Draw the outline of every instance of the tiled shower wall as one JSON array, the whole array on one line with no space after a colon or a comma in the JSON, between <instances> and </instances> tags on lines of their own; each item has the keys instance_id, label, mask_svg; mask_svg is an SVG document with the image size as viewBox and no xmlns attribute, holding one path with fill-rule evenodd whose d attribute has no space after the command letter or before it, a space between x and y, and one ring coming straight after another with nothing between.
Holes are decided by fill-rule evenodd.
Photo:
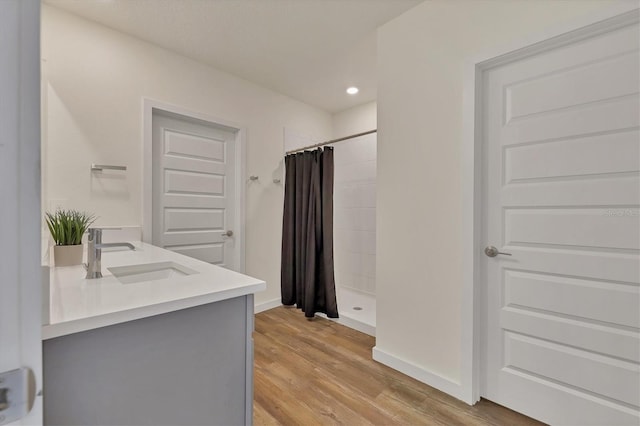
<instances>
[{"instance_id":1,"label":"tiled shower wall","mask_svg":"<svg viewBox=\"0 0 640 426\"><path fill-rule=\"evenodd\" d=\"M334 144L335 179L334 188L334 254L336 285L375 295L376 207L376 167L377 145L376 133Z\"/></svg>"}]
</instances>

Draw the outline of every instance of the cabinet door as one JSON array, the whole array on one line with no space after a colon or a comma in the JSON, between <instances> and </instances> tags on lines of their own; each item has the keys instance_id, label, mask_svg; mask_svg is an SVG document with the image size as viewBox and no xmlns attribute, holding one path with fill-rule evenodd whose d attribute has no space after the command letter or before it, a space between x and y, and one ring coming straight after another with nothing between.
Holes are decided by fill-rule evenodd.
<instances>
[{"instance_id":1,"label":"cabinet door","mask_svg":"<svg viewBox=\"0 0 640 426\"><path fill-rule=\"evenodd\" d=\"M247 406L247 352L247 295L210 304L51 339L44 342L44 374L47 385L45 396L45 425L153 425L162 424L185 425L217 425L246 424Z\"/></svg>"}]
</instances>

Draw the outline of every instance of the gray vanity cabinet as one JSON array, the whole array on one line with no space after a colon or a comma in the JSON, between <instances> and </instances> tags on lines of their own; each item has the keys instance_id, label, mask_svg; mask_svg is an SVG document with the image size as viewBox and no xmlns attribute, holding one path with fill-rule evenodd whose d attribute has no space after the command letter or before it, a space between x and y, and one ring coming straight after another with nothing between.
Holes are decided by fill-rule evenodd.
<instances>
[{"instance_id":1,"label":"gray vanity cabinet","mask_svg":"<svg viewBox=\"0 0 640 426\"><path fill-rule=\"evenodd\" d=\"M253 295L248 295L49 339L43 342L44 368L44 425L237 425L252 424L253 354Z\"/></svg>"}]
</instances>

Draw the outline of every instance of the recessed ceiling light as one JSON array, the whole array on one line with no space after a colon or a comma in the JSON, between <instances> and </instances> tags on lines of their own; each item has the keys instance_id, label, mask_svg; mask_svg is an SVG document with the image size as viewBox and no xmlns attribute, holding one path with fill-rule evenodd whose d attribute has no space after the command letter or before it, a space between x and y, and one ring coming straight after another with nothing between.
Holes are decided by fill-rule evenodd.
<instances>
[{"instance_id":1,"label":"recessed ceiling light","mask_svg":"<svg viewBox=\"0 0 640 426\"><path fill-rule=\"evenodd\" d=\"M347 88L346 92L351 95L357 94L359 91L360 90L356 87L351 87Z\"/></svg>"}]
</instances>

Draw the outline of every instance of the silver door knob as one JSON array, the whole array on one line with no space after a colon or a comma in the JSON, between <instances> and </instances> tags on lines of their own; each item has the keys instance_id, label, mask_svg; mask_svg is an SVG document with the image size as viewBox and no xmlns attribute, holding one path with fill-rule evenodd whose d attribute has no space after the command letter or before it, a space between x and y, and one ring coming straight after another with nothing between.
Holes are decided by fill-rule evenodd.
<instances>
[{"instance_id":1,"label":"silver door knob","mask_svg":"<svg viewBox=\"0 0 640 426\"><path fill-rule=\"evenodd\" d=\"M224 231L223 236L229 237L232 237L233 235L233 231L231 230L229 230L225 232Z\"/></svg>"},{"instance_id":2,"label":"silver door knob","mask_svg":"<svg viewBox=\"0 0 640 426\"><path fill-rule=\"evenodd\" d=\"M496 247L492 246L487 246L484 250L485 255L489 257L495 257L498 255L505 255L509 256L513 255L511 253L499 252L499 251Z\"/></svg>"}]
</instances>

